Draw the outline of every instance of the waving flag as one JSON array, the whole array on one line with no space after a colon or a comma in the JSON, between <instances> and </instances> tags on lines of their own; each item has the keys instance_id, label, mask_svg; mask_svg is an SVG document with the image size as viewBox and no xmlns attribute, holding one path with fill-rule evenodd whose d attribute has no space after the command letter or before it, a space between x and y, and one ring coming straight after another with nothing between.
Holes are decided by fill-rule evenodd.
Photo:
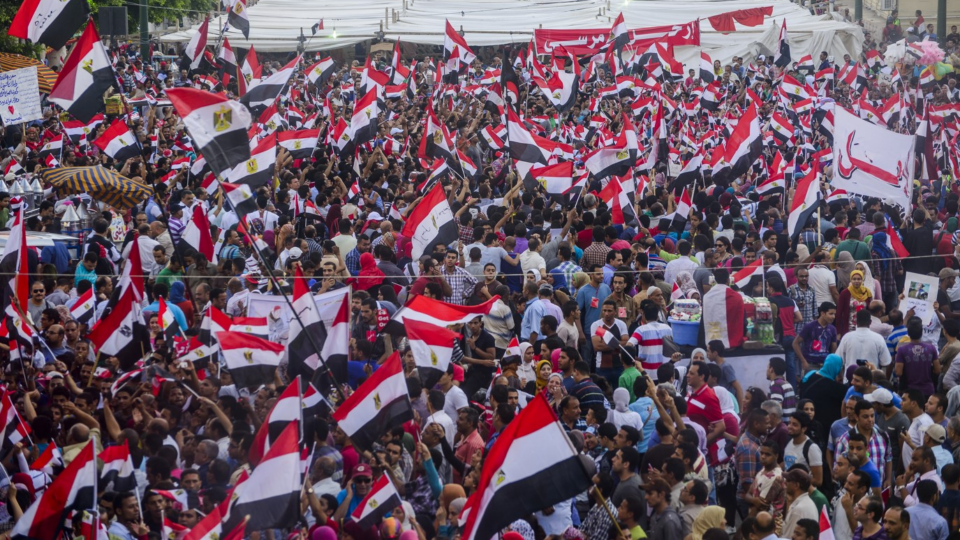
<instances>
[{"instance_id":1,"label":"waving flag","mask_svg":"<svg viewBox=\"0 0 960 540\"><path fill-rule=\"evenodd\" d=\"M317 304L299 266L295 270L293 285L293 307L299 318L290 321L289 337L287 351L289 376L294 377L301 375L307 380L312 379L313 374L320 366L323 360L314 343L324 343L328 338L327 331L321 319ZM316 340L311 343L310 336Z\"/></svg>"},{"instance_id":2,"label":"waving flag","mask_svg":"<svg viewBox=\"0 0 960 540\"><path fill-rule=\"evenodd\" d=\"M268 452L272 444L276 443L286 426L292 423L302 422L301 411L303 406L301 396L299 392L301 381L297 375L278 398L257 432L249 452L249 459L252 466L256 467Z\"/></svg>"},{"instance_id":3,"label":"waving flag","mask_svg":"<svg viewBox=\"0 0 960 540\"><path fill-rule=\"evenodd\" d=\"M287 85L302 57L298 55L286 65L266 79L255 86L248 89L239 102L248 108L253 116L259 117L267 108L274 103L284 87Z\"/></svg>"},{"instance_id":4,"label":"waving flag","mask_svg":"<svg viewBox=\"0 0 960 540\"><path fill-rule=\"evenodd\" d=\"M140 156L141 148L137 138L130 130L126 123L117 118L113 123L102 135L93 141L94 145L118 162L123 163L128 159Z\"/></svg>"},{"instance_id":5,"label":"waving flag","mask_svg":"<svg viewBox=\"0 0 960 540\"><path fill-rule=\"evenodd\" d=\"M107 447L97 456L103 463L100 486L105 489L112 483L112 490L116 492L130 491L137 488L137 481L135 475L135 468L129 450L128 444L125 440L122 444Z\"/></svg>"},{"instance_id":6,"label":"waving flag","mask_svg":"<svg viewBox=\"0 0 960 540\"><path fill-rule=\"evenodd\" d=\"M412 419L413 415L399 353L395 352L352 394L332 413L340 428L347 434L358 449L370 449L383 433Z\"/></svg>"},{"instance_id":7,"label":"waving flag","mask_svg":"<svg viewBox=\"0 0 960 540\"><path fill-rule=\"evenodd\" d=\"M788 67L791 61L791 55L786 22L786 18L784 18L780 31L778 49L775 55L774 64L782 69Z\"/></svg>"},{"instance_id":8,"label":"waving flag","mask_svg":"<svg viewBox=\"0 0 960 540\"><path fill-rule=\"evenodd\" d=\"M455 340L461 338L460 334L439 326L424 322L411 320L404 324L412 353L417 366L417 370L424 388L432 388L447 370L452 357Z\"/></svg>"},{"instance_id":9,"label":"waving flag","mask_svg":"<svg viewBox=\"0 0 960 540\"><path fill-rule=\"evenodd\" d=\"M380 523L384 517L401 504L401 498L389 475L383 474L372 485L369 493L357 506L351 514L351 518L364 530Z\"/></svg>"},{"instance_id":10,"label":"waving flag","mask_svg":"<svg viewBox=\"0 0 960 540\"><path fill-rule=\"evenodd\" d=\"M222 95L190 88L174 88L166 91L168 97L182 119L194 142L211 168L216 172L223 173L250 159L247 131L252 123L252 118L248 110L237 101L231 100Z\"/></svg>"},{"instance_id":11,"label":"waving flag","mask_svg":"<svg viewBox=\"0 0 960 540\"><path fill-rule=\"evenodd\" d=\"M190 69L194 70L198 68L203 58L208 39L209 17L205 17L198 30L191 38L186 47L184 53L190 61Z\"/></svg>"},{"instance_id":12,"label":"waving flag","mask_svg":"<svg viewBox=\"0 0 960 540\"><path fill-rule=\"evenodd\" d=\"M282 344L276 343L260 338L230 331L224 331L217 334L225 364L238 388L255 388L267 381L273 380L276 369L284 355L285 348Z\"/></svg>"},{"instance_id":13,"label":"waving flag","mask_svg":"<svg viewBox=\"0 0 960 540\"><path fill-rule=\"evenodd\" d=\"M66 529L65 522L71 513L83 511L94 507L97 499L96 491L97 461L94 456L94 443L91 439L70 463L29 507L16 522L11 533L11 538L19 540L36 539L57 539Z\"/></svg>"},{"instance_id":14,"label":"waving flag","mask_svg":"<svg viewBox=\"0 0 960 540\"><path fill-rule=\"evenodd\" d=\"M463 540L483 540L494 537L505 527L514 521L533 512L570 499L587 489L592 483L586 467L559 423L556 414L542 394L538 394L502 432L484 460L477 491L468 500L469 514L466 518L463 536Z\"/></svg>"},{"instance_id":15,"label":"waving flag","mask_svg":"<svg viewBox=\"0 0 960 540\"><path fill-rule=\"evenodd\" d=\"M460 232L454 218L442 186L437 184L420 202L409 215L401 234L410 238L413 244L412 257L417 259L438 244L446 245L455 241Z\"/></svg>"}]
</instances>

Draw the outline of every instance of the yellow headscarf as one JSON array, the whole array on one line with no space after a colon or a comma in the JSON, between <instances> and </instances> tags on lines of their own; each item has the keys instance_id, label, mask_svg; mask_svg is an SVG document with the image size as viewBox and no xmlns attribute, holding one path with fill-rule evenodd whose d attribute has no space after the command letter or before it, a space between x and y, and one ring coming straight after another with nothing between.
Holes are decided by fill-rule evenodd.
<instances>
[{"instance_id":1,"label":"yellow headscarf","mask_svg":"<svg viewBox=\"0 0 960 540\"><path fill-rule=\"evenodd\" d=\"M692 536L693 540L702 540L704 534L711 528L721 528L725 515L725 509L719 506L706 506L701 512L692 524Z\"/></svg>"},{"instance_id":2,"label":"yellow headscarf","mask_svg":"<svg viewBox=\"0 0 960 540\"><path fill-rule=\"evenodd\" d=\"M872 291L863 285L864 273L860 270L855 270L850 273L851 280L847 290L851 293L851 299L864 303L869 301L872 297ZM859 275L861 279L861 283L860 287L856 287L853 283L852 278L855 275Z\"/></svg>"},{"instance_id":3,"label":"yellow headscarf","mask_svg":"<svg viewBox=\"0 0 960 540\"><path fill-rule=\"evenodd\" d=\"M549 375L546 379L541 377L541 368L544 364L552 366L551 360L542 360L537 362L535 367L536 381L536 391L539 392L544 389L547 385L549 379Z\"/></svg>"}]
</instances>

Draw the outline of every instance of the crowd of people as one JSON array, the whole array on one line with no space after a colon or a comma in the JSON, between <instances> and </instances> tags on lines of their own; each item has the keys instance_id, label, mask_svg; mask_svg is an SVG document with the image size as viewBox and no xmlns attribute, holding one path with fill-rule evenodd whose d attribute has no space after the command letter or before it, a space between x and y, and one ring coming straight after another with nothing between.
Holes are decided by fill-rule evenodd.
<instances>
[{"instance_id":1,"label":"crowd of people","mask_svg":"<svg viewBox=\"0 0 960 540\"><path fill-rule=\"evenodd\" d=\"M5 363L0 522L10 530L92 440L99 451L126 444L135 469L136 487L116 492L108 481L97 486L100 517L110 540L181 538L219 506L253 467L250 449L291 380L283 363L259 388L239 388L222 364L182 361L183 349L164 334L171 315L187 340L202 336L215 310L233 319L248 317L251 297L293 294L295 279L304 279L313 294L351 288L349 356L331 388L320 387L333 410L398 351L415 419L381 434L372 448L357 448L327 410L303 419L302 439L310 449L297 524L282 530L246 531L249 538L453 540L462 533L466 500L477 488L484 461L505 428L541 393L549 402L576 452L591 458L593 487L574 498L517 520L501 533L504 540L817 539L828 525L835 539L943 540L960 537L960 354L960 192L955 175L959 91L955 74L921 87L919 68L870 63L863 88L819 80L792 65L777 67L772 55L713 64L723 106L715 111L694 108L705 86L696 72L662 76L656 97L667 125L668 159L637 173L646 189L631 196L635 220L624 223L621 205L600 195L610 180L589 175L574 197L554 197L516 168L507 139L498 145L488 136L506 124L473 88L490 86L489 74L514 62L522 83L515 107L530 131L568 145L578 172L588 151L610 142L633 113L641 150L655 147L654 113L632 109L635 98L600 93L617 81L608 63L595 62L595 80L583 80L572 108L562 111L531 79L544 69L537 59L514 47L484 48L455 84L439 80L443 62L420 57L412 78L415 95L385 98L376 139L343 156L324 138L309 158L295 159L281 147L269 181L253 190L257 209L241 216L189 166L199 158L183 119L162 101L164 89L210 85L207 74L140 56L132 46L113 50L117 89L128 111L121 117L140 141L142 152L119 163L92 143L111 125L105 120L77 144L66 141L55 167L102 165L154 188L147 200L123 209L48 189L22 224L27 231L60 233L70 208L89 205L89 230L76 248L59 240L27 250L30 298L17 300L36 335L35 350ZM730 134L723 125L756 99L764 127L778 106L777 86L786 73L815 88L815 108L878 106L900 93L909 105L890 129L915 134L927 107L947 111L932 129L944 131L934 178L917 176L909 209L864 193L836 193L826 164L819 210L798 235L786 227L793 189L761 190L776 155L800 166L833 145L826 126L797 123L790 144L766 137L759 164L735 179L704 176L688 186L692 207L675 228L681 192L673 189L678 164L701 147L709 153ZM421 200L434 164L418 151L429 109L473 167L440 179L459 232L455 241L432 246L418 259L403 223ZM384 323L418 295L462 307L491 303L489 312L457 326L451 366L433 387L424 387L409 339ZM150 332L137 367L98 353L88 333L110 314L136 231L146 292L142 314ZM281 130L316 126L325 132L351 115L364 64L341 65L319 88L298 73L275 105ZM0 162L8 185L52 167L40 154L64 129L60 109L45 101L44 120L2 127ZM863 57L817 55L816 71L861 63L905 34L936 40L931 26L903 28L894 14L879 37L866 34ZM753 337L742 307L764 297L773 309L773 337L749 367L730 362ZM728 306L720 318L704 311L697 348L676 344L670 311L679 299ZM396 485L403 502L378 523L364 529L350 516L384 474ZM204 209L216 244L215 261L184 244L184 232L197 207ZM903 307L906 272L937 280L928 311ZM0 226L14 222L23 197L0 191ZM960 38L955 27L941 41L948 61L960 66ZM293 57L261 55L264 79ZM90 319L77 320L78 307L91 292L96 306ZM159 366L163 377L126 377L146 365ZM374 54L368 67L390 72L391 58ZM733 277L759 259L762 270L743 282ZM231 100L240 94L235 76L222 90ZM740 369L766 375L748 387ZM909 250L904 258L892 249L891 233ZM250 137L278 129L270 117ZM0 357L22 348L12 338ZM290 336L282 331L269 337L284 344Z\"/></svg>"}]
</instances>

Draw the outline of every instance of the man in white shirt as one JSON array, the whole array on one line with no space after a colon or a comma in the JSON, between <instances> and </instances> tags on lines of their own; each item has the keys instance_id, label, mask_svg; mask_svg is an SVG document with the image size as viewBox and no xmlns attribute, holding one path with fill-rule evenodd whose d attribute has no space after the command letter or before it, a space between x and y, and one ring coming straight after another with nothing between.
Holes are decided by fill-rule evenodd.
<instances>
[{"instance_id":1,"label":"man in white shirt","mask_svg":"<svg viewBox=\"0 0 960 540\"><path fill-rule=\"evenodd\" d=\"M919 389L909 389L902 394L901 411L912 421L907 431L901 434L900 439L902 446L901 453L904 469L909 470L911 463L914 449L922 447L923 443L923 428L934 423L933 419L924 411L925 397ZM935 468L935 457L934 459L934 470Z\"/></svg>"},{"instance_id":2,"label":"man in white shirt","mask_svg":"<svg viewBox=\"0 0 960 540\"><path fill-rule=\"evenodd\" d=\"M811 483L810 474L798 468L784 474L787 498L793 500L786 512L781 535L785 538L792 538L794 530L801 519L810 519L816 521L820 518L815 504L808 494Z\"/></svg>"},{"instance_id":3,"label":"man in white shirt","mask_svg":"<svg viewBox=\"0 0 960 540\"><path fill-rule=\"evenodd\" d=\"M442 391L434 389L429 392L427 396L427 409L430 414L424 421L424 426L423 431L425 432L431 424L438 424L443 430L445 436L452 449L455 443L456 424L444 409L446 401L445 395Z\"/></svg>"},{"instance_id":4,"label":"man in white shirt","mask_svg":"<svg viewBox=\"0 0 960 540\"><path fill-rule=\"evenodd\" d=\"M531 238L528 243L528 249L522 253L519 258L524 275L531 270L540 274L541 279L546 279L547 275L546 270L546 262L539 253L542 248L542 244L538 238Z\"/></svg>"},{"instance_id":5,"label":"man in white shirt","mask_svg":"<svg viewBox=\"0 0 960 540\"><path fill-rule=\"evenodd\" d=\"M438 384L445 396L445 402L443 406L443 410L451 419L459 417L458 411L469 406L469 400L465 393L457 385L453 384L454 368L454 364L451 363L448 367L448 371L440 377Z\"/></svg>"},{"instance_id":6,"label":"man in white shirt","mask_svg":"<svg viewBox=\"0 0 960 540\"><path fill-rule=\"evenodd\" d=\"M833 271L823 264L827 257L826 253L815 256L815 265L809 269L809 286L814 290L816 305L819 305L825 302L831 302L835 303L839 297L836 277Z\"/></svg>"},{"instance_id":7,"label":"man in white shirt","mask_svg":"<svg viewBox=\"0 0 960 540\"><path fill-rule=\"evenodd\" d=\"M868 362L879 368L885 368L890 365L892 359L886 341L880 334L873 332L870 328L872 321L872 316L869 310L863 309L856 314L857 329L852 332L845 334L841 340L836 353L843 359L844 366L843 373L851 366L856 365L859 360Z\"/></svg>"},{"instance_id":8,"label":"man in white shirt","mask_svg":"<svg viewBox=\"0 0 960 540\"><path fill-rule=\"evenodd\" d=\"M691 244L686 240L681 240L677 245L677 251L680 256L678 258L668 262L665 268L664 281L669 284L675 283L678 273L686 271L691 273L699 266L697 262L689 257L691 249Z\"/></svg>"}]
</instances>

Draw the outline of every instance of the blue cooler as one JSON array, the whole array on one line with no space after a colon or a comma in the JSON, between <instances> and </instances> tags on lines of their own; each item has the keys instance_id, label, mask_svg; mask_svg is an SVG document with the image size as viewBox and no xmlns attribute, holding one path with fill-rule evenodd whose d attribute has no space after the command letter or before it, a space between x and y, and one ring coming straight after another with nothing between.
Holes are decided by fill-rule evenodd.
<instances>
[{"instance_id":1,"label":"blue cooler","mask_svg":"<svg viewBox=\"0 0 960 540\"><path fill-rule=\"evenodd\" d=\"M700 321L682 321L670 319L669 322L672 328L674 341L677 345L684 346L691 346L695 347L697 344Z\"/></svg>"}]
</instances>

